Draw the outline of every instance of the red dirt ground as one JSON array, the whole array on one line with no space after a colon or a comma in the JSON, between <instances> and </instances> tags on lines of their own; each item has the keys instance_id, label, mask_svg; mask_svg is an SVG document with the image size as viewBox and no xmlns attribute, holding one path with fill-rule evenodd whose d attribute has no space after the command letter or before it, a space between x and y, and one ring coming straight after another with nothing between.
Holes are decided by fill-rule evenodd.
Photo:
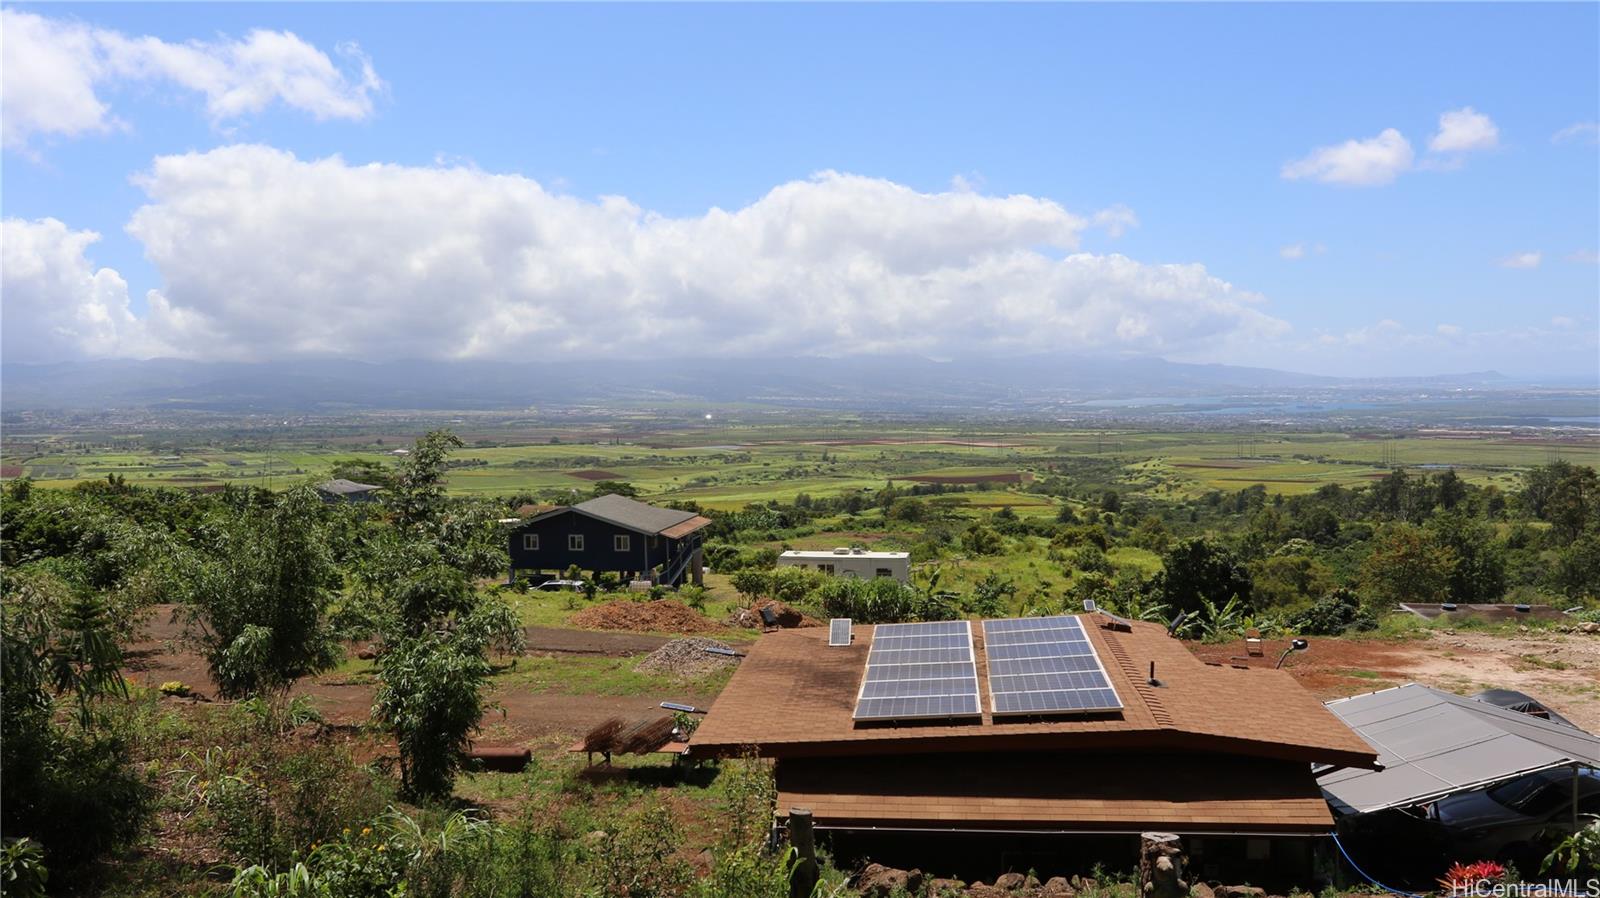
<instances>
[{"instance_id":1,"label":"red dirt ground","mask_svg":"<svg viewBox=\"0 0 1600 898\"><path fill-rule=\"evenodd\" d=\"M1510 636L1463 630L1439 630L1415 640L1388 641L1310 637L1309 651L1292 654L1283 664L1305 687L1324 700L1369 692L1413 682L1468 695L1489 688L1506 688L1526 692L1591 732L1600 730L1600 636L1537 630ZM1214 645L1190 643L1189 648L1203 660L1247 664L1252 667L1271 667L1289 644L1287 640L1267 640L1261 657L1248 657L1242 640Z\"/></svg>"},{"instance_id":2,"label":"red dirt ground","mask_svg":"<svg viewBox=\"0 0 1600 898\"><path fill-rule=\"evenodd\" d=\"M665 698L705 707L714 697L691 692L657 696L615 696L542 693L497 684L490 698L500 706L485 715L478 741L485 744L561 744L610 716L633 718L661 712L657 703ZM146 629L147 637L128 647L125 670L131 683L154 689L175 679L193 688L202 702L215 696L215 689L202 658L182 642L182 625L172 620L173 606L158 606ZM591 654L625 657L647 654L669 641L670 637L624 632L604 632L534 627L526 628L529 655L554 653ZM361 725L369 720L375 689L369 676L333 673L300 681L292 693L311 696L328 723L345 726ZM509 663L504 659L493 658L497 668Z\"/></svg>"},{"instance_id":3,"label":"red dirt ground","mask_svg":"<svg viewBox=\"0 0 1600 898\"><path fill-rule=\"evenodd\" d=\"M620 598L584 609L570 618L571 623L578 627L590 629L667 633L700 633L721 629L720 625L676 600L666 598L642 603Z\"/></svg>"}]
</instances>

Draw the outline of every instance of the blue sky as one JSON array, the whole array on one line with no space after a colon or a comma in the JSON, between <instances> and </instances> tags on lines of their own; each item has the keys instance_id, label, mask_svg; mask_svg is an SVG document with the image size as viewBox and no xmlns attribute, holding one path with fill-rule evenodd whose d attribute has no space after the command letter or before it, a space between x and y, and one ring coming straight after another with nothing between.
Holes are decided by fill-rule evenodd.
<instances>
[{"instance_id":1,"label":"blue sky","mask_svg":"<svg viewBox=\"0 0 1600 898\"><path fill-rule=\"evenodd\" d=\"M60 42L65 29L221 47L259 29L289 33L327 57L355 113L278 97L220 113L191 82L101 54L92 86L111 126L8 135L1 188L7 226L56 218L66 230L6 242L74 272L6 283L6 354L17 361L101 355L497 355L492 334L443 314L461 303L447 285L486 298L473 316L547 322L513 332L518 343L574 353L590 347L571 333L599 322L578 309L628 297L626 309L684 352L818 354L1050 351L1141 353L1335 373L1417 373L1490 368L1523 375L1593 373L1600 364L1600 163L1592 124L1600 117L1600 5L877 5L871 6L284 5L6 5L7 11L44 17ZM758 234L780 226L840 235L814 284L805 263L820 249L772 258L771 240L699 229L692 241L734 247L702 261L717 283L653 274L686 250L638 249L593 218L604 196L626 197L640 220L702 222L709 209L751 209ZM315 208L251 212L313 180L306 166L337 155L346 166L306 190L348 205L362 201L417 217L416 228L344 254L383 269L394 305L372 298L366 277L321 257L331 238L298 248ZM466 206L505 202L496 175L519 176L584 204L578 220L535 199L429 230L435 214L406 179L460 171ZM1397 130L1412 161L1387 160L1356 184L1284 171L1321 148L1372 139ZM245 160L212 155L233 144L294 155L252 157L264 194L215 190L216 171L245 172ZM104 268L125 281L126 305L95 330L59 310L107 301ZM921 225L944 212L883 193L884 184L925 196L994 198L992 206ZM347 309L379 318L378 337L313 335L316 319ZM866 338L866 328L783 327L783 315L798 309L809 319L851 314L912 339ZM1469 109L1479 127L1462 149L1430 151L1442 114ZM894 248L856 252L847 236L876 214L898 235ZM529 263L572 230L602 232L593 249ZM998 201L1016 195L1052 202L1080 224L1046 220ZM763 208L770 191L792 182L813 187L797 207ZM921 287L957 328L946 334L915 312ZM397 273L448 255L426 290ZM156 159L187 154L206 162L150 178ZM6 103L30 85L7 48ZM824 170L862 176L867 186L808 181ZM1138 222L1097 226L1095 214L1124 207ZM1102 260L1065 273L1054 263L1076 252ZM367 163L394 166L384 183L362 183ZM209 236L190 258L181 244L203 228ZM383 86L358 86L363 57ZM1029 257L1000 270L983 253ZM884 282L859 279L862 266L888 271ZM158 206L143 227L128 227L143 206ZM935 284L925 278L933 266L958 269ZM483 258L458 255L461 232ZM421 190L449 204L451 185ZM237 207L222 218L201 197ZM523 217L550 222L530 237Z\"/></svg>"}]
</instances>

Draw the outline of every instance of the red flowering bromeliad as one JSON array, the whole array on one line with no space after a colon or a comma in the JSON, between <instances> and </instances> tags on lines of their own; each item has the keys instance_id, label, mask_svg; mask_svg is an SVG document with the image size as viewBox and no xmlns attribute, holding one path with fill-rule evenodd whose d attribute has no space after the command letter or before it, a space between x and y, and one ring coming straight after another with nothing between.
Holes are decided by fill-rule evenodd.
<instances>
[{"instance_id":1,"label":"red flowering bromeliad","mask_svg":"<svg viewBox=\"0 0 1600 898\"><path fill-rule=\"evenodd\" d=\"M1506 871L1504 865L1491 861L1479 861L1471 864L1455 863L1438 882L1447 895L1471 895L1475 884L1481 882L1498 882L1504 878Z\"/></svg>"}]
</instances>

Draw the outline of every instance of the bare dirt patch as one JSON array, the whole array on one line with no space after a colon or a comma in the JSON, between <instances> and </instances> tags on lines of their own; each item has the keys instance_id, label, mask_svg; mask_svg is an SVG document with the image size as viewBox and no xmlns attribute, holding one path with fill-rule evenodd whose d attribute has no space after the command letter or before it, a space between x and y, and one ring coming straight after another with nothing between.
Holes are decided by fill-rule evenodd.
<instances>
[{"instance_id":1,"label":"bare dirt patch","mask_svg":"<svg viewBox=\"0 0 1600 898\"><path fill-rule=\"evenodd\" d=\"M484 715L477 741L486 744L561 744L609 716L631 717L660 712L658 702L668 698L705 707L714 696L692 691L681 694L631 696L543 693L508 682L496 682L489 696L497 706ZM153 689L173 679L184 683L197 693L196 698L165 700L175 703L214 700L217 694L203 658L181 641L182 625L173 619L173 606L156 606L141 638L125 650L125 674L133 684ZM540 627L526 628L529 654L570 654L621 657L645 656L672 641L669 637L630 632L602 632ZM369 721L376 686L370 669L334 672L298 681L292 694L310 696L327 721L335 726L359 726ZM504 666L510 659L495 657L495 666Z\"/></svg>"},{"instance_id":2,"label":"bare dirt patch","mask_svg":"<svg viewBox=\"0 0 1600 898\"><path fill-rule=\"evenodd\" d=\"M1512 635L1443 630L1427 632L1424 638L1400 641L1325 638L1312 637L1309 651L1292 655L1283 665L1310 691L1325 700L1416 682L1466 696L1490 688L1506 688L1528 693L1591 733L1600 729L1600 636L1540 630ZM1287 645L1287 640L1268 640L1261 657L1247 657L1242 641L1217 645L1190 644L1192 651L1204 660L1271 668Z\"/></svg>"},{"instance_id":3,"label":"bare dirt patch","mask_svg":"<svg viewBox=\"0 0 1600 898\"><path fill-rule=\"evenodd\" d=\"M642 602L618 599L585 609L572 616L570 622L576 626L589 629L668 633L701 633L720 629L720 625L673 598Z\"/></svg>"}]
</instances>

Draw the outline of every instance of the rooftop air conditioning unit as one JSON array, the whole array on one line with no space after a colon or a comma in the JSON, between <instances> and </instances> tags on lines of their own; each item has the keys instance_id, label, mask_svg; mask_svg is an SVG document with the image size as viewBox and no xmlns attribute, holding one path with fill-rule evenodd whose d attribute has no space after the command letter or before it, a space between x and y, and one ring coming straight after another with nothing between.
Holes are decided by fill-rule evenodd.
<instances>
[{"instance_id":1,"label":"rooftop air conditioning unit","mask_svg":"<svg viewBox=\"0 0 1600 898\"><path fill-rule=\"evenodd\" d=\"M833 555L846 555L850 554L850 549L847 547L837 547L832 550Z\"/></svg>"},{"instance_id":2,"label":"rooftop air conditioning unit","mask_svg":"<svg viewBox=\"0 0 1600 898\"><path fill-rule=\"evenodd\" d=\"M866 552L866 550L862 548L854 548L850 551L855 555L864 555Z\"/></svg>"}]
</instances>

